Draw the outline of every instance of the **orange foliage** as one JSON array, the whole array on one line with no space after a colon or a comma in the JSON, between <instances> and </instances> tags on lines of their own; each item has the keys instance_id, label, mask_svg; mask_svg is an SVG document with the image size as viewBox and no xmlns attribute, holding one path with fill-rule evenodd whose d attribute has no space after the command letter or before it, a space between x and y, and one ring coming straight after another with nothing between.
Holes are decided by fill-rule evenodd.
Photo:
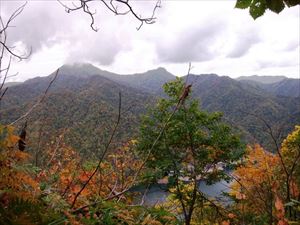
<instances>
[{"instance_id":1,"label":"orange foliage","mask_svg":"<svg viewBox=\"0 0 300 225\"><path fill-rule=\"evenodd\" d=\"M115 150L112 154L108 155L107 160L101 162L99 171L95 175L81 193L76 202L76 207L86 204L90 201L100 198L105 198L118 193L133 184L135 173L141 162L134 157L132 149L135 143L134 141L126 144L121 148ZM53 150L50 152L48 158L51 158L51 164L49 169L41 171L38 176L38 180L49 181L49 177L57 176L58 180L52 184L54 188L58 190L62 197L70 204L72 203L76 195L92 175L97 165L95 162L90 162L82 163L78 154L72 149L66 146L62 146L54 155Z\"/></svg>"},{"instance_id":2,"label":"orange foliage","mask_svg":"<svg viewBox=\"0 0 300 225\"><path fill-rule=\"evenodd\" d=\"M236 215L232 213L230 213L226 216L228 216L228 218L232 219L236 217Z\"/></svg>"},{"instance_id":3,"label":"orange foliage","mask_svg":"<svg viewBox=\"0 0 300 225\"><path fill-rule=\"evenodd\" d=\"M249 187L259 184L264 183L265 181L273 183L272 178L274 175L274 170L279 164L279 157L270 153L265 151L263 148L258 145L255 145L254 148L248 147L247 152L248 150L247 158L245 158L244 165L238 168L234 173L235 176L240 179L240 180L244 186Z\"/></svg>"},{"instance_id":4,"label":"orange foliage","mask_svg":"<svg viewBox=\"0 0 300 225\"><path fill-rule=\"evenodd\" d=\"M232 186L232 193L237 199L242 200L246 203L247 210L251 211L258 214L268 210L269 202L273 200L271 198L269 193L274 193L278 184L278 180L276 176L276 170L280 164L278 156L265 151L263 148L258 145L255 145L254 148L248 146L247 151L247 156L244 158L243 165L238 168L234 171L233 175L236 179Z\"/></svg>"},{"instance_id":5,"label":"orange foliage","mask_svg":"<svg viewBox=\"0 0 300 225\"><path fill-rule=\"evenodd\" d=\"M277 196L276 195L275 206L276 212L276 216L278 220L278 225L288 225L288 221L285 218L285 212L284 205L281 199Z\"/></svg>"},{"instance_id":6,"label":"orange foliage","mask_svg":"<svg viewBox=\"0 0 300 225\"><path fill-rule=\"evenodd\" d=\"M300 193L298 185L296 183L293 178L290 180L290 192L293 197L296 198L299 196L300 196Z\"/></svg>"},{"instance_id":7,"label":"orange foliage","mask_svg":"<svg viewBox=\"0 0 300 225\"><path fill-rule=\"evenodd\" d=\"M77 215L72 213L70 207L76 195L81 192L80 196L77 199L75 207L79 207L117 194L131 187L135 182L136 174L142 163L136 158L132 149L136 145L134 141L129 142L121 148L115 150L100 163L100 168L91 180L91 177L97 167L97 162L87 162L83 163L78 153L71 148L63 144L54 146L48 146L47 150L43 152L43 166L37 175L29 170L35 171L39 168L34 167L29 163L30 155L26 152L21 152L16 148L16 144L19 138L13 134L13 128L0 126L0 207L8 208L12 205L15 206L21 203L10 201L14 198L26 200L20 213L11 221L22 224L48 224L48 217L54 216L51 220L61 223L79 225L83 221L91 220L101 222L101 217L86 207ZM158 225L163 223L156 219L157 215L149 215L144 214L143 209L138 207L128 209L121 204L116 204L116 210L112 210L117 221L126 221L126 224L137 224L136 220L139 215L142 215L138 224L147 224ZM0 209L0 217L4 215L10 221L11 215L15 215L14 208L2 212ZM130 199L123 196L118 196L119 200L127 203L131 203ZM169 217L169 221L175 221L175 217ZM82 188L88 181L88 184L81 193ZM0 218L0 224L5 221ZM139 214L140 209L143 213ZM43 191L40 191L40 186Z\"/></svg>"},{"instance_id":8,"label":"orange foliage","mask_svg":"<svg viewBox=\"0 0 300 225\"><path fill-rule=\"evenodd\" d=\"M127 187L134 182L134 176L140 166L142 162L135 157L132 149L136 142L135 141L131 141L123 146L122 148L117 149L114 153L109 155L107 160L111 163L113 172L112 173L112 177L115 179L114 182L119 184L117 190L118 191L120 191Z\"/></svg>"},{"instance_id":9,"label":"orange foliage","mask_svg":"<svg viewBox=\"0 0 300 225\"><path fill-rule=\"evenodd\" d=\"M230 221L222 221L221 225L230 225Z\"/></svg>"},{"instance_id":10,"label":"orange foliage","mask_svg":"<svg viewBox=\"0 0 300 225\"><path fill-rule=\"evenodd\" d=\"M40 193L39 187L39 183L33 179L33 175L26 169L25 164L29 158L29 154L18 150L15 147L17 142L19 138L13 134L13 128L10 127L0 126L0 132L1 136L0 143L1 148L0 157L0 175L1 173L0 182L0 198L2 201L4 197L6 203L11 198L17 197L18 198L30 200L34 200L36 196Z\"/></svg>"}]
</instances>

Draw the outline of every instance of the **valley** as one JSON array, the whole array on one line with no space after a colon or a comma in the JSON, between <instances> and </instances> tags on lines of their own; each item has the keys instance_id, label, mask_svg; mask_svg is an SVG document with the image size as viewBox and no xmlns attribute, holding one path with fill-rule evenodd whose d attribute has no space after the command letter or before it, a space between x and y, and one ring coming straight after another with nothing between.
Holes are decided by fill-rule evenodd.
<instances>
[{"instance_id":1,"label":"valley","mask_svg":"<svg viewBox=\"0 0 300 225\"><path fill-rule=\"evenodd\" d=\"M33 144L41 132L45 143L50 142L63 133L65 142L84 154L88 153L92 156L96 154L94 150L105 143L118 113L119 92L122 96L121 121L114 144L124 143L138 134L138 128L141 117L147 110L155 105L157 100L163 96L162 84L175 79L175 76L163 68L154 69L141 74L121 75L102 70L90 64L63 65L59 71L59 75L51 87L45 99L27 118L29 130L29 139ZM223 112L225 121L232 125L246 143L260 143L270 151L274 151L274 143L266 126L270 126L276 136L281 131L280 141L292 130L295 124L300 123L300 98L296 91L299 86L299 80L280 77L280 79L263 82L256 79L252 80L248 77L235 79L214 74L190 74L186 82L192 84L192 97L200 101L201 108L209 112L219 111ZM5 96L1 102L0 115L0 122L9 124L25 113L41 96L47 87L54 74L44 77L38 77L10 86ZM21 127L24 120L17 125Z\"/></svg>"}]
</instances>

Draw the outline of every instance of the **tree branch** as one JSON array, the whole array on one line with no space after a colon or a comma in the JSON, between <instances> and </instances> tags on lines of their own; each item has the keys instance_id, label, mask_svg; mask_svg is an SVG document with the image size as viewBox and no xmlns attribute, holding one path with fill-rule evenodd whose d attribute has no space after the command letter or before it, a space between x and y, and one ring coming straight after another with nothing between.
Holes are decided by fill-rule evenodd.
<instances>
[{"instance_id":1,"label":"tree branch","mask_svg":"<svg viewBox=\"0 0 300 225\"><path fill-rule=\"evenodd\" d=\"M7 40L7 36L6 32L10 25L16 17L17 17L22 13L24 9L27 4L27 2L25 2L25 3L15 10L8 19L6 23L3 22L3 19L0 14L0 22L2 27L0 30L0 34L3 38L4 39L0 40L0 44L2 47L1 52L0 61L2 61L4 54L4 50L6 50L10 56L12 56L20 60L27 59L30 55L32 50L30 49L29 53L25 53L24 55L20 55L16 53L12 50L13 48L14 47L9 47L6 42ZM1 66L0 64L0 68L1 70Z\"/></svg>"},{"instance_id":2,"label":"tree branch","mask_svg":"<svg viewBox=\"0 0 300 225\"><path fill-rule=\"evenodd\" d=\"M144 24L152 24L156 22L156 19L155 14L158 8L161 8L161 0L156 0L156 4L153 8L152 13L150 17L143 17L137 14L130 1L131 0L100 0L107 9L113 13L113 14L118 16L123 15L131 14L134 18L140 22L140 24L137 28L138 31L143 25ZM68 13L75 11L81 10L90 17L91 21L90 26L93 30L97 32L99 30L98 29L95 25L95 20L94 16L97 12L91 12L89 5L92 2L96 2L96 0L79 0L80 4L79 6L78 6L73 3L73 6L71 7L61 2L63 1L59 0L56 0L66 9L64 10ZM114 4L120 4L126 7L128 9L125 11L119 11L117 6Z\"/></svg>"},{"instance_id":3,"label":"tree branch","mask_svg":"<svg viewBox=\"0 0 300 225\"><path fill-rule=\"evenodd\" d=\"M58 75L59 71L59 69L58 69L55 74L54 76L47 87L43 95L29 110L24 114L16 120L10 123L10 125L13 125L23 119L27 117L33 110L34 109L43 101L47 94L54 81L55 81Z\"/></svg>"},{"instance_id":4,"label":"tree branch","mask_svg":"<svg viewBox=\"0 0 300 225\"><path fill-rule=\"evenodd\" d=\"M97 166L91 175L88 179L84 184L82 187L75 196L75 197L72 203L71 208L73 208L75 204L77 199L80 195L82 192L86 187L94 176L98 171L100 168L102 162L105 157L107 152L108 152L109 147L114 137L118 126L120 122L121 116L121 93L119 93L119 100L118 115L117 120L116 122L113 130L109 140L105 147L105 148L102 154L99 159Z\"/></svg>"}]
</instances>

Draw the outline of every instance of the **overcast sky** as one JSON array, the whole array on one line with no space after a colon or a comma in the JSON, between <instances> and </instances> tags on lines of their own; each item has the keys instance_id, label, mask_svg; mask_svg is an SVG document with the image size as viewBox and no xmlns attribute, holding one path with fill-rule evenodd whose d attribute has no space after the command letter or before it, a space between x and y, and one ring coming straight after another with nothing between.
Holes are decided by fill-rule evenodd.
<instances>
[{"instance_id":1,"label":"overcast sky","mask_svg":"<svg viewBox=\"0 0 300 225\"><path fill-rule=\"evenodd\" d=\"M234 9L235 1L228 0L216 1L209 0L190 1L184 0L162 1L162 7L156 14L157 20L155 24L145 25L138 31L139 22L129 15L125 16L114 16L99 2L91 8L96 10L95 25L100 31L94 32L90 27L90 18L81 12L66 13L61 5L55 0L41 1L33 0L28 2L22 14L14 21L13 26L8 31L10 45L32 48L32 53L29 59L21 62L14 62L11 72L19 72L19 76L12 78L19 81L33 77L48 75L60 66L66 63L83 62L90 62L102 69L124 74L142 72L159 67L164 67L175 75L185 75L190 61L193 65L193 73L197 74L206 73L213 73L235 77L246 75L283 75L296 78L300 78L300 7L286 9L278 15L269 11L263 16L254 21L246 10ZM12 11L22 3L22 1L0 0L1 17L6 20ZM146 16L151 15L152 8L155 1L146 1L132 2L139 14Z\"/></svg>"}]
</instances>

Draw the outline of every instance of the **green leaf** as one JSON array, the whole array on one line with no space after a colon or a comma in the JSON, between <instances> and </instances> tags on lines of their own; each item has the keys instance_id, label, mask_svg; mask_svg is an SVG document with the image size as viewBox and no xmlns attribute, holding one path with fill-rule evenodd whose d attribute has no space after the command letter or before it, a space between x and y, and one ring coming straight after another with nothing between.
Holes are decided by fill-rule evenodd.
<instances>
[{"instance_id":1,"label":"green leaf","mask_svg":"<svg viewBox=\"0 0 300 225\"><path fill-rule=\"evenodd\" d=\"M300 4L300 0L284 0L288 7L290 7L295 6Z\"/></svg>"},{"instance_id":2,"label":"green leaf","mask_svg":"<svg viewBox=\"0 0 300 225\"><path fill-rule=\"evenodd\" d=\"M280 13L285 7L285 5L283 1L284 0L266 0L267 6L270 10L276 13Z\"/></svg>"},{"instance_id":3,"label":"green leaf","mask_svg":"<svg viewBox=\"0 0 300 225\"><path fill-rule=\"evenodd\" d=\"M254 20L255 19L256 19L264 14L267 7L266 4L267 3L263 0L254 0L251 5L250 8L250 14Z\"/></svg>"},{"instance_id":4,"label":"green leaf","mask_svg":"<svg viewBox=\"0 0 300 225\"><path fill-rule=\"evenodd\" d=\"M244 9L248 8L251 4L252 0L237 0L235 7L235 8Z\"/></svg>"}]
</instances>

